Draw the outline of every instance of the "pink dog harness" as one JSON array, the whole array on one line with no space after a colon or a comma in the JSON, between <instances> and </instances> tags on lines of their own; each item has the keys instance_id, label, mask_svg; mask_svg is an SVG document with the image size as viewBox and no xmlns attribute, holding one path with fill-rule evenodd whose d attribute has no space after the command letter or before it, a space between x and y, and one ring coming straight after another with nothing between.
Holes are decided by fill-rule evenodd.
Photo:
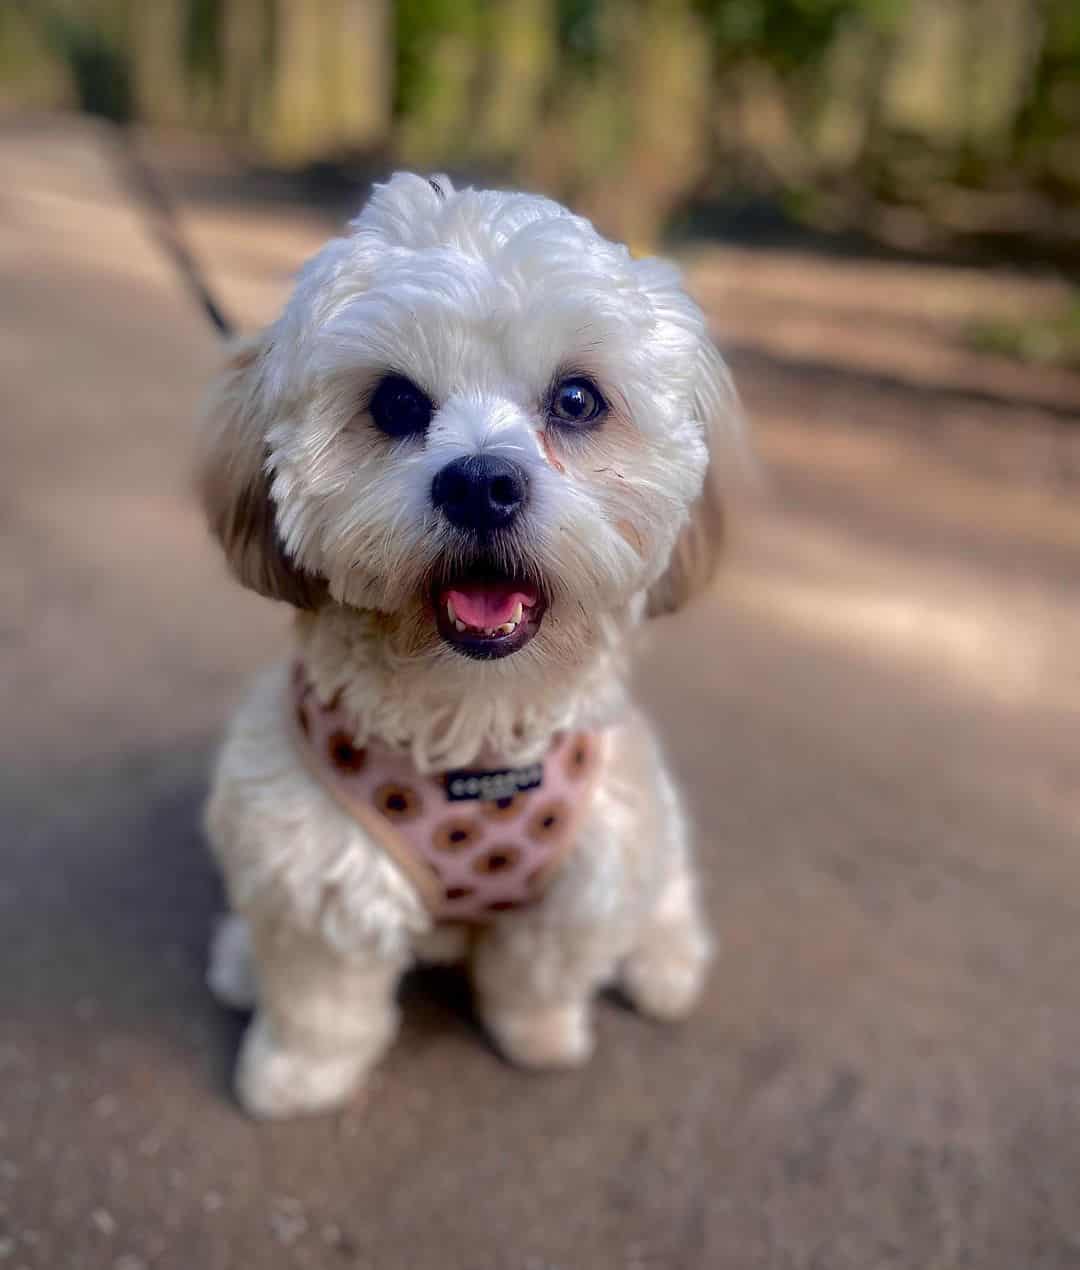
<instances>
[{"instance_id":1,"label":"pink dog harness","mask_svg":"<svg viewBox=\"0 0 1080 1270\"><path fill-rule=\"evenodd\" d=\"M419 773L408 755L377 745L355 746L350 721L336 700L320 703L302 665L295 665L292 680L291 703L300 750L310 770L340 805L364 827L416 886L433 917L438 921L481 922L539 899L573 845L603 761L603 737L585 732L560 734L543 760L522 768L492 766L427 775Z\"/></svg>"}]
</instances>

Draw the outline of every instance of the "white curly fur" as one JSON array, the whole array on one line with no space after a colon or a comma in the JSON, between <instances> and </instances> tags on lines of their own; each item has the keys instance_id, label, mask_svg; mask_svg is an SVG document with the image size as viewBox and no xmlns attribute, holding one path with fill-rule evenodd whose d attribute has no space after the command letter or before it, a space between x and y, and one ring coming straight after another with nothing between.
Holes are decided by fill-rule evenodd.
<instances>
[{"instance_id":1,"label":"white curly fur","mask_svg":"<svg viewBox=\"0 0 1080 1270\"><path fill-rule=\"evenodd\" d=\"M683 1014L700 989L709 946L700 915L680 803L646 721L627 701L623 686L627 636L649 610L676 607L707 579L715 553L715 499L707 483L740 461L740 435L727 374L673 265L637 259L552 201L521 194L454 190L449 181L400 174L376 190L346 237L332 241L306 266L281 318L235 353L206 415L202 481L208 513L237 575L250 586L298 604L296 641L320 698L338 697L355 720L356 737L408 748L422 771L466 765L484 748L516 764L542 755L555 732L571 727L610 728L612 757L574 852L539 905L501 917L471 936L433 924L411 884L300 763L285 721L285 667L264 672L230 728L216 771L206 822L234 909L213 942L210 984L228 1004L258 1004L238 1065L238 1095L255 1115L278 1116L333 1107L349 1095L394 1035L396 978L415 959L450 960L469 952L481 1015L508 1057L531 1066L576 1063L590 1052L589 1000L597 985L618 977L640 1008L663 1018ZM431 614L431 571L467 556L467 543L432 505L432 479L447 462L479 452L511 457L528 475L529 501L505 554L542 581L549 606L536 638L502 661L470 661L440 639ZM424 437L390 440L375 428L365 410L375 382L389 372L408 376L437 407ZM548 427L543 403L556 377L587 373L611 405L602 427L574 436Z\"/></svg>"}]
</instances>

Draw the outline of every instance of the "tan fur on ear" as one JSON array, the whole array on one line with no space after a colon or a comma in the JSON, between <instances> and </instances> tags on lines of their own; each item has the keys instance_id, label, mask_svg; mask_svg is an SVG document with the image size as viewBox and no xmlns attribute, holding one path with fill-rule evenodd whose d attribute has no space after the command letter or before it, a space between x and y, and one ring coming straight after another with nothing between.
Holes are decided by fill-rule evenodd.
<instances>
[{"instance_id":1,"label":"tan fur on ear","mask_svg":"<svg viewBox=\"0 0 1080 1270\"><path fill-rule=\"evenodd\" d=\"M269 476L265 470L266 446L257 404L258 372L264 337L247 338L235 344L212 394L204 415L196 478L198 491L211 530L223 547L230 568L241 583L263 595L306 609L316 608L326 597L326 582L304 572L287 558L277 531Z\"/></svg>"},{"instance_id":2,"label":"tan fur on ear","mask_svg":"<svg viewBox=\"0 0 1080 1270\"><path fill-rule=\"evenodd\" d=\"M718 477L711 462L702 492L691 509L689 520L677 539L667 571L648 592L646 611L648 618L677 612L707 589L714 579L719 569L725 535L726 504Z\"/></svg>"},{"instance_id":3,"label":"tan fur on ear","mask_svg":"<svg viewBox=\"0 0 1080 1270\"><path fill-rule=\"evenodd\" d=\"M691 508L688 522L676 542L667 570L648 592L645 615L654 617L678 611L707 589L719 571L725 540L729 480L747 467L747 456L743 448L741 418L735 391L725 364L716 348L710 343L701 349L698 387L694 394L694 408L705 427L709 458L702 491Z\"/></svg>"}]
</instances>

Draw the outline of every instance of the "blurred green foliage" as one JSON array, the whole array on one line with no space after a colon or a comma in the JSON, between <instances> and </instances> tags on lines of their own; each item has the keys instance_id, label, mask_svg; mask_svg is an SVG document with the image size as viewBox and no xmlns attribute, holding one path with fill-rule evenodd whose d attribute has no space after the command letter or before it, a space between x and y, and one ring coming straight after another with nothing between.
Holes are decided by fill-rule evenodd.
<instances>
[{"instance_id":1,"label":"blurred green foliage","mask_svg":"<svg viewBox=\"0 0 1080 1270\"><path fill-rule=\"evenodd\" d=\"M117 123L128 124L134 113L133 87L131 65L122 41L107 23L96 25L74 21L60 10L44 14L40 29L48 48L54 51L69 73L73 95L81 110Z\"/></svg>"},{"instance_id":2,"label":"blurred green foliage","mask_svg":"<svg viewBox=\"0 0 1080 1270\"><path fill-rule=\"evenodd\" d=\"M818 63L827 51L841 25L854 19L871 23L886 23L896 18L904 7L903 0L699 0L698 8L705 18L718 61L728 63L749 58L758 59L785 73L796 73Z\"/></svg>"},{"instance_id":3,"label":"blurred green foliage","mask_svg":"<svg viewBox=\"0 0 1080 1270\"><path fill-rule=\"evenodd\" d=\"M968 333L968 343L981 351L1004 355L1037 365L1060 365L1080 370L1080 292L1076 292L1055 312L1022 321L995 320L975 323Z\"/></svg>"},{"instance_id":4,"label":"blurred green foliage","mask_svg":"<svg viewBox=\"0 0 1080 1270\"><path fill-rule=\"evenodd\" d=\"M484 12L487 7L478 0L399 0L394 13L395 55L394 114L400 118L425 112L438 100L440 89L439 76L430 71L441 45L450 37L477 43L484 37Z\"/></svg>"},{"instance_id":5,"label":"blurred green foliage","mask_svg":"<svg viewBox=\"0 0 1080 1270\"><path fill-rule=\"evenodd\" d=\"M134 114L147 123L203 129L233 137L263 159L284 165L356 161L469 170L495 179L527 182L574 201L611 231L644 244L688 211L733 199L768 200L826 228L854 228L907 245L946 234L1063 234L1080 198L1080 2L1076 0L498 0L92 0L27 0L0 6L0 105L74 105L112 117Z\"/></svg>"}]
</instances>

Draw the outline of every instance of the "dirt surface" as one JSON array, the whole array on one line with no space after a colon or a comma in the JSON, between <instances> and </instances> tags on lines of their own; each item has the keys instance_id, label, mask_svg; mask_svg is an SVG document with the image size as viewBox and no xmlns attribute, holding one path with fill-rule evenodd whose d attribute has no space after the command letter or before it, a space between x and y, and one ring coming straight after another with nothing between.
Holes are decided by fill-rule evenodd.
<instances>
[{"instance_id":1,"label":"dirt surface","mask_svg":"<svg viewBox=\"0 0 1080 1270\"><path fill-rule=\"evenodd\" d=\"M202 983L206 934L221 899L197 827L210 752L250 669L283 644L286 615L231 586L185 492L189 423L214 343L122 198L89 132L59 125L0 129L0 402L4 417L0 553L0 798L0 1264L7 1270L270 1270L279 1267L505 1270L1022 1269L1080 1266L1080 673L1080 457L1076 378L1040 375L964 352L956 337L971 313L1043 303L1054 282L726 249L701 254L692 274L729 346L763 457L763 492L740 520L725 585L690 619L655 632L640 678L690 792L720 955L704 1007L686 1026L664 1030L603 1001L597 1059L582 1073L542 1078L513 1072L481 1040L456 976L423 976L407 985L404 1034L363 1102L334 1117L267 1127L242 1117L227 1084L242 1023L213 1004ZM297 262L326 234L325 218L236 198L195 204L190 227L232 306L248 323L270 314Z\"/></svg>"}]
</instances>

